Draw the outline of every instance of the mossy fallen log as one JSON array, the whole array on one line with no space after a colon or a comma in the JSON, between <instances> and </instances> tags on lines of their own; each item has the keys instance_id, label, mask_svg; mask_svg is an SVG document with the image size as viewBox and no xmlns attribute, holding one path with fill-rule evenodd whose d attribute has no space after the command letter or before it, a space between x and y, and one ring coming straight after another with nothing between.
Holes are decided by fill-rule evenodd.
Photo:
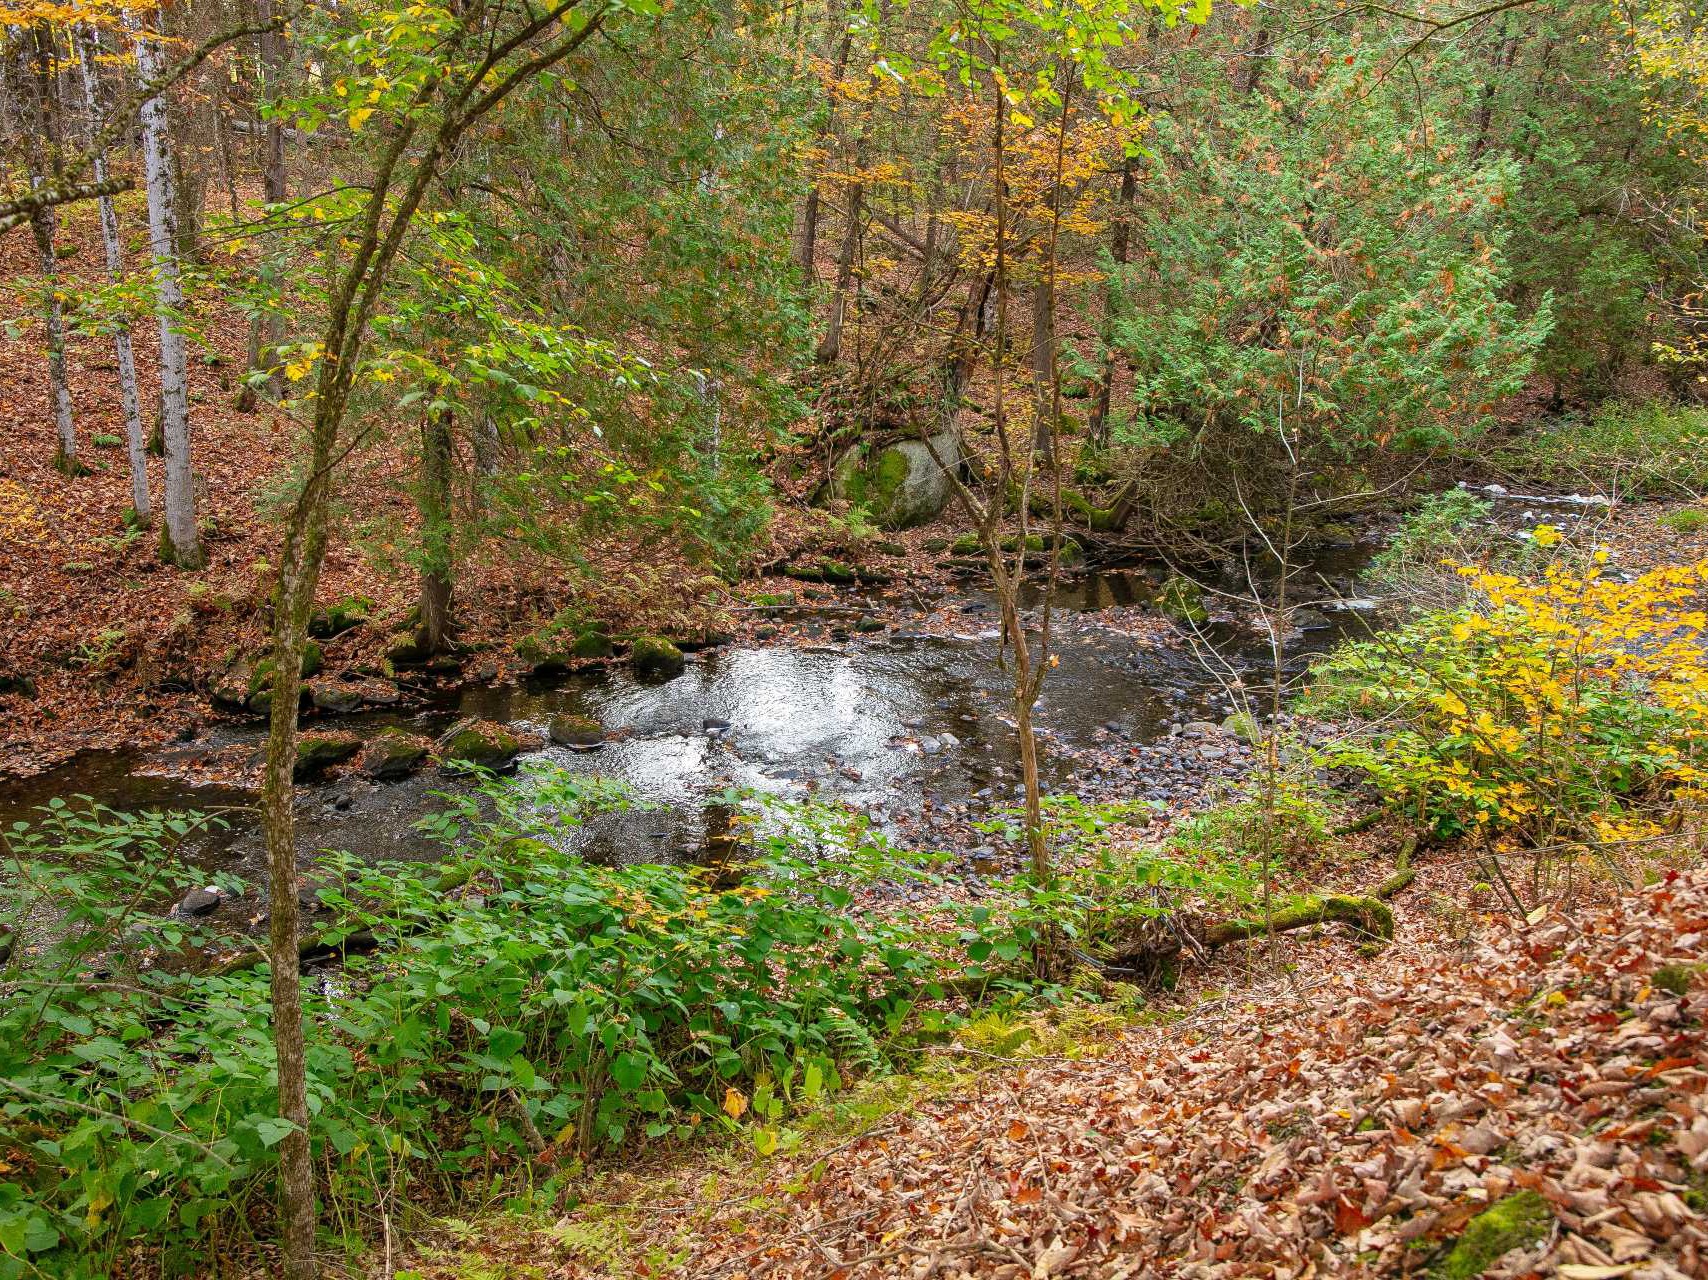
<instances>
[{"instance_id":1,"label":"mossy fallen log","mask_svg":"<svg viewBox=\"0 0 1708 1280\"><path fill-rule=\"evenodd\" d=\"M1308 895L1273 914L1267 919L1228 921L1209 927L1202 938L1206 947L1213 949L1238 941L1330 923L1350 924L1369 937L1387 941L1394 937L1394 917L1391 909L1380 898L1337 894Z\"/></svg>"}]
</instances>

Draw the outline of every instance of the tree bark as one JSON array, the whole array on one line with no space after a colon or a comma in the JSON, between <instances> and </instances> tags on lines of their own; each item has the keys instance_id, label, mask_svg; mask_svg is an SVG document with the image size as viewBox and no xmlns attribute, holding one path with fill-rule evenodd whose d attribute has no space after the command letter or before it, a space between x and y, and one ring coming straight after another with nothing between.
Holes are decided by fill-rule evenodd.
<instances>
[{"instance_id":1,"label":"tree bark","mask_svg":"<svg viewBox=\"0 0 1708 1280\"><path fill-rule=\"evenodd\" d=\"M800 237L797 247L797 262L807 279L812 280L815 275L816 242L822 199L818 185L815 181L808 193L803 211ZM839 82L844 75L853 37L839 8L832 10L833 16L842 20L843 30L832 67L832 84ZM828 94L826 125L819 135L820 146L824 146L834 134L836 97L834 86Z\"/></svg>"},{"instance_id":2,"label":"tree bark","mask_svg":"<svg viewBox=\"0 0 1708 1280\"><path fill-rule=\"evenodd\" d=\"M1033 436L1034 461L1047 467L1054 465L1054 392L1057 376L1057 355L1055 337L1053 280L1047 276L1041 276L1033 291L1032 355L1035 417Z\"/></svg>"},{"instance_id":3,"label":"tree bark","mask_svg":"<svg viewBox=\"0 0 1708 1280\"><path fill-rule=\"evenodd\" d=\"M451 505L453 411L448 407L430 410L422 420L422 469L418 510L421 522L422 556L420 595L421 633L426 650L431 654L445 653L450 641L453 586L453 535Z\"/></svg>"},{"instance_id":4,"label":"tree bark","mask_svg":"<svg viewBox=\"0 0 1708 1280\"><path fill-rule=\"evenodd\" d=\"M68 475L80 474L73 410L66 374L63 306L60 299L53 205L43 203L31 209L29 218L43 282L43 313L50 408L54 418L57 441L54 466ZM51 176L59 177L59 159L51 80L51 38L46 28L39 24L32 31L31 52L20 53L26 64L24 79L33 84L26 150L31 191L44 189Z\"/></svg>"},{"instance_id":5,"label":"tree bark","mask_svg":"<svg viewBox=\"0 0 1708 1280\"><path fill-rule=\"evenodd\" d=\"M1109 421L1116 364L1114 321L1123 285L1120 269L1130 262L1131 216L1136 190L1136 174L1133 160L1129 157L1124 163L1111 234L1111 254L1116 267L1106 284L1102 324L1103 330L1104 362L1096 399L1090 417L1088 432L1092 445L1100 450L1109 445Z\"/></svg>"},{"instance_id":6,"label":"tree bark","mask_svg":"<svg viewBox=\"0 0 1708 1280\"><path fill-rule=\"evenodd\" d=\"M160 314L161 429L165 461L163 558L184 568L198 569L205 563L197 529L188 419L187 352L179 315L183 302L177 255L177 211L173 188L172 153L165 110L159 94L145 101L141 109L150 237ZM149 37L139 34L135 41L138 74L147 82L159 76L158 53Z\"/></svg>"},{"instance_id":7,"label":"tree bark","mask_svg":"<svg viewBox=\"0 0 1708 1280\"><path fill-rule=\"evenodd\" d=\"M138 522L145 525L153 522L139 394L129 324L122 316L115 324L114 345L131 480L133 511ZM103 126L96 61L99 45L95 28L83 23L76 32L88 127L98 137ZM117 284L124 276L123 252L114 203L110 195L99 196L99 211L108 276ZM106 151L100 148L94 157L94 173L98 184L108 181Z\"/></svg>"},{"instance_id":8,"label":"tree bark","mask_svg":"<svg viewBox=\"0 0 1708 1280\"><path fill-rule=\"evenodd\" d=\"M863 183L856 179L849 189L847 221L838 257L837 273L826 331L816 353L818 361L827 365L839 359L855 262L857 258L862 226ZM866 144L863 136L856 148L855 164L858 171L864 168L866 154Z\"/></svg>"},{"instance_id":9,"label":"tree bark","mask_svg":"<svg viewBox=\"0 0 1708 1280\"><path fill-rule=\"evenodd\" d=\"M269 205L282 204L288 197L284 125L275 113L266 120L263 177L265 199ZM265 351L257 336L253 347L269 371L269 394L276 401L284 396L283 372L277 353L285 338L284 316L276 311L267 317ZM285 61L285 36L275 28L260 35L262 97L277 97L280 93ZM263 24L271 24L273 17L273 0L259 0L258 15Z\"/></svg>"}]
</instances>

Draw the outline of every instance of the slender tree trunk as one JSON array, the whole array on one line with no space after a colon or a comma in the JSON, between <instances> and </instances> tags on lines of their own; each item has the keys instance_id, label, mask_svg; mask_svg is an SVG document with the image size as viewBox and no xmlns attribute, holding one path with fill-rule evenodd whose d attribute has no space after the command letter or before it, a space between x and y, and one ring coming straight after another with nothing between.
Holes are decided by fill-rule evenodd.
<instances>
[{"instance_id":1,"label":"slender tree trunk","mask_svg":"<svg viewBox=\"0 0 1708 1280\"><path fill-rule=\"evenodd\" d=\"M55 214L51 205L34 209L30 221L43 287L43 314L50 407L54 418L57 442L54 467L70 476L80 474L73 410L66 374L64 317L58 282L58 262L55 244ZM20 49L21 70L20 85L33 84L33 95L29 96L26 151L31 188L38 188L58 175L59 158L52 86L52 53L49 30L38 23L27 46ZM18 96L22 105L28 90Z\"/></svg>"},{"instance_id":2,"label":"slender tree trunk","mask_svg":"<svg viewBox=\"0 0 1708 1280\"><path fill-rule=\"evenodd\" d=\"M198 569L205 563L197 529L188 418L187 351L180 317L183 301L176 250L178 242L171 148L164 106L159 95L145 101L141 110L150 235L160 315L161 433L165 460L163 558L184 568ZM147 35L138 35L135 42L138 73L146 83L160 74L158 52Z\"/></svg>"},{"instance_id":3,"label":"slender tree trunk","mask_svg":"<svg viewBox=\"0 0 1708 1280\"><path fill-rule=\"evenodd\" d=\"M310 611L325 550L327 497L330 484L331 447L324 431L317 429L310 474L286 531L275 609L270 731L263 779L262 806L269 870L269 931L273 1036L275 1045L280 1115L295 1127L280 1143L279 1162L281 1232L287 1280L314 1280L319 1273L314 1254L316 1217L314 1177L308 1127L306 1063L299 966L300 904L292 808L296 726L301 689L301 666Z\"/></svg>"},{"instance_id":4,"label":"slender tree trunk","mask_svg":"<svg viewBox=\"0 0 1708 1280\"><path fill-rule=\"evenodd\" d=\"M266 120L263 177L265 199L269 205L282 204L288 197L284 125L275 113ZM284 397L284 377L277 353L285 338L284 316L275 311L266 318L266 344L263 352L259 327L251 338L252 367L260 368L262 360L269 371L269 394L275 401ZM260 36L261 76L261 94L263 98L275 98L281 93L285 56L285 38L282 32L271 31ZM258 14L262 22L272 21L273 0L259 0Z\"/></svg>"},{"instance_id":5,"label":"slender tree trunk","mask_svg":"<svg viewBox=\"0 0 1708 1280\"><path fill-rule=\"evenodd\" d=\"M851 284L861 236L863 204L863 184L858 179L849 187L847 221L838 257L837 274L826 331L816 353L818 361L828 364L836 362L840 355ZM864 168L867 144L863 136L856 148L855 162L857 170Z\"/></svg>"},{"instance_id":6,"label":"slender tree trunk","mask_svg":"<svg viewBox=\"0 0 1708 1280\"><path fill-rule=\"evenodd\" d=\"M1088 433L1094 448L1105 449L1109 443L1109 420L1116 363L1114 323L1123 285L1121 268L1130 262L1131 214L1137 187L1134 162L1130 158L1124 163L1111 234L1111 253L1116 267L1106 284L1102 324L1105 355L1098 391L1089 422Z\"/></svg>"},{"instance_id":7,"label":"slender tree trunk","mask_svg":"<svg viewBox=\"0 0 1708 1280\"><path fill-rule=\"evenodd\" d=\"M822 202L822 197L816 181L807 196L801 222L800 236L797 248L797 261L804 275L810 280L815 274L816 240ZM833 20L841 19L844 28L838 43L832 70L832 88L828 96L826 125L819 135L819 143L822 147L835 135L836 93L834 86L844 75L852 44L852 34L848 29L840 8L832 9Z\"/></svg>"},{"instance_id":8,"label":"slender tree trunk","mask_svg":"<svg viewBox=\"0 0 1708 1280\"><path fill-rule=\"evenodd\" d=\"M419 503L423 557L420 588L421 632L427 651L435 655L446 651L450 640L453 587L453 537L451 503L453 427L452 409L430 411L422 420L422 469Z\"/></svg>"},{"instance_id":9,"label":"slender tree trunk","mask_svg":"<svg viewBox=\"0 0 1708 1280\"><path fill-rule=\"evenodd\" d=\"M153 521L138 386L129 323L121 317L114 332L115 352L131 479L133 511L138 522L145 525ZM92 135L98 135L103 126L97 69L98 37L93 26L80 25L76 32L88 127ZM123 249L113 199L104 195L98 199L107 271L115 284L124 277ZM105 182L109 174L105 150L94 156L93 167L96 182Z\"/></svg>"},{"instance_id":10,"label":"slender tree trunk","mask_svg":"<svg viewBox=\"0 0 1708 1280\"><path fill-rule=\"evenodd\" d=\"M1035 417L1033 440L1034 460L1048 466L1054 465L1053 446L1056 425L1052 422L1053 393L1056 377L1057 355L1055 337L1053 280L1046 276L1040 278L1033 291L1032 355Z\"/></svg>"}]
</instances>

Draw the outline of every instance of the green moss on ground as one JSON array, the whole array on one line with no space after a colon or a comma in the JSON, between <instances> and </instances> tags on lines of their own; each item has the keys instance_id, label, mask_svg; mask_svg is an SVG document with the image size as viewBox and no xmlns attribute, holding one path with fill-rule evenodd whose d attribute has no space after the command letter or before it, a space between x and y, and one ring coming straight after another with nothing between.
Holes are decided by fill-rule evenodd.
<instances>
[{"instance_id":1,"label":"green moss on ground","mask_svg":"<svg viewBox=\"0 0 1708 1280\"><path fill-rule=\"evenodd\" d=\"M1546 1238L1554 1220L1553 1212L1545 1199L1533 1190L1523 1190L1502 1199L1468 1222L1450 1253L1430 1273L1434 1280L1471 1280L1489 1270L1500 1257L1513 1250L1535 1244Z\"/></svg>"}]
</instances>

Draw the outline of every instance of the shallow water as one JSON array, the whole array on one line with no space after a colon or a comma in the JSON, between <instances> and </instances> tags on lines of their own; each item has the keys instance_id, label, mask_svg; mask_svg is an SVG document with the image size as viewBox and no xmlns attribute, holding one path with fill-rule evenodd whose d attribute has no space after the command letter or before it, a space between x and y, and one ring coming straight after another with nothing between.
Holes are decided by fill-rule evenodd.
<instances>
[{"instance_id":1,"label":"shallow water","mask_svg":"<svg viewBox=\"0 0 1708 1280\"><path fill-rule=\"evenodd\" d=\"M973 798L1000 798L1018 785L1017 755L1006 714L1008 677L997 665L996 613L990 593L969 588L897 621L890 632L848 635L850 597L819 613L804 608L786 615L800 634L768 644L745 642L693 654L683 675L663 681L641 679L621 667L444 695L416 714L368 714L322 721L366 735L398 723L429 735L470 713L539 731L559 712L595 717L615 739L592 753L552 747L528 757L621 781L648 807L593 820L583 836L587 855L616 863L699 858L729 821L722 795L732 788L839 798L866 810L880 823ZM1144 743L1167 737L1171 723L1226 714L1216 686L1187 647L1134 640L1108 625L1145 615L1127 607L1148 598L1157 571L1130 568L1084 574L1059 591L1055 648L1061 663L1049 676L1037 713L1047 787L1073 789L1077 753L1102 742ZM264 860L250 793L169 776L175 765L223 749L260 750L263 726L234 722L191 744L147 754L94 752L37 778L0 785L0 821L11 823L54 795L86 794L113 808L228 808L228 830L206 837L192 854L200 864L259 881ZM464 785L431 769L397 783L374 783L354 776L300 791L297 835L304 858L334 847L367 858L430 857L440 851L411 825L440 805L434 794ZM1237 667L1267 661L1262 639L1222 623L1208 632L1220 652ZM1290 666L1353 624L1343 619L1289 642Z\"/></svg>"}]
</instances>

